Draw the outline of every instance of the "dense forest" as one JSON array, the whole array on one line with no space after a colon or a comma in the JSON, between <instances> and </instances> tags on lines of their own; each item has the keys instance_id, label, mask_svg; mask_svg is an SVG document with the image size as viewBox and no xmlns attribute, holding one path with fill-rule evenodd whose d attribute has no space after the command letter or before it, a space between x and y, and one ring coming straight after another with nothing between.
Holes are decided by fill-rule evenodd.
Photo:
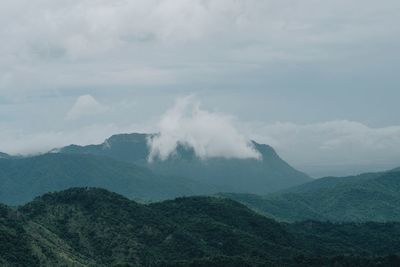
<instances>
[{"instance_id":1,"label":"dense forest","mask_svg":"<svg viewBox=\"0 0 400 267\"><path fill-rule=\"evenodd\" d=\"M367 173L355 176L345 177L329 177L317 179L311 182L284 190L276 193L263 196L251 194L223 194L221 195L238 201L266 216L281 221L291 222L307 220L332 221L339 222L366 222L370 221L383 222L400 221L400 173L399 168L385 172L379 173Z\"/></svg>"},{"instance_id":2,"label":"dense forest","mask_svg":"<svg viewBox=\"0 0 400 267\"><path fill-rule=\"evenodd\" d=\"M400 248L400 223L328 223L312 221L291 224L278 222L257 214L245 206L229 199L212 197L188 197L145 205L137 203L122 196L102 189L90 188L74 188L59 192L46 194L25 205L15 209L5 206L0 206L0 265L9 266L211 266L398 266L400 259L396 254Z\"/></svg>"}]
</instances>

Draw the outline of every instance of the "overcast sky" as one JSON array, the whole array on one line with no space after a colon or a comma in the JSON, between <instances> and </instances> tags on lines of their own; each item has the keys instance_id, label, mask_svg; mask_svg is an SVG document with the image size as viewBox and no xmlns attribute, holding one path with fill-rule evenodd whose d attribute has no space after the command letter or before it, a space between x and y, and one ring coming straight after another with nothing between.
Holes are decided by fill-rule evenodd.
<instances>
[{"instance_id":1,"label":"overcast sky","mask_svg":"<svg viewBox=\"0 0 400 267\"><path fill-rule=\"evenodd\" d=\"M396 0L306 0L113 0L2 0L0 4L0 151L11 153L35 153L71 143L85 144L99 142L113 133L137 131L146 132L159 131L166 111L173 109L177 98L192 95L189 112L195 110L211 114L209 118L213 121L228 117L235 134L273 145L283 158L295 166L314 175L342 174L400 166L400 15L400 2Z\"/></svg>"}]
</instances>

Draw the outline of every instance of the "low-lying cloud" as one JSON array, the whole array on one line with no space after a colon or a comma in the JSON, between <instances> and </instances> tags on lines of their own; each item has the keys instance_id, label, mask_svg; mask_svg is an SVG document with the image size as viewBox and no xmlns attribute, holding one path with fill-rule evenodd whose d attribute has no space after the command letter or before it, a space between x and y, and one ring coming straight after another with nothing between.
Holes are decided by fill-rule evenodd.
<instances>
[{"instance_id":1,"label":"low-lying cloud","mask_svg":"<svg viewBox=\"0 0 400 267\"><path fill-rule=\"evenodd\" d=\"M256 158L260 157L249 144L250 139L273 146L284 160L298 168L316 177L328 175L345 175L369 171L384 170L400 166L400 126L396 124L373 127L365 122L346 120L323 121L309 124L290 122L279 122L273 123L235 120L228 115L204 110L196 99L192 97L182 98L159 119L159 111L141 106L123 104L123 102L112 102L93 94L93 98L107 111L100 114L96 113L97 108L92 109L87 103L75 109L75 120L66 120L67 113L72 112L71 105L75 101L70 99L66 102L55 102L48 100L45 105L26 108L0 105L2 117L0 124L0 151L12 154L28 154L45 152L53 148L68 145L72 143L83 145L99 143L113 134L134 132L153 133L161 134L150 141L151 159L164 159L173 154L177 146L181 144L193 147L198 158L221 157ZM18 114L20 121L9 118L9 114ZM29 123L23 120L26 113L30 115ZM146 99L145 103L151 103ZM46 110L52 110L51 114Z\"/></svg>"},{"instance_id":2,"label":"low-lying cloud","mask_svg":"<svg viewBox=\"0 0 400 267\"><path fill-rule=\"evenodd\" d=\"M48 152L50 150L72 144L83 145L96 144L100 144L107 138L115 134L124 133L141 132L150 131L153 129L148 129L141 125L141 126L133 124L131 125L120 126L115 124L110 123L108 124L91 124L83 126L79 128L49 131L45 131L32 133L21 133L20 131L12 129L5 129L0 132L0 152L4 152L13 155L34 155Z\"/></svg>"},{"instance_id":3,"label":"low-lying cloud","mask_svg":"<svg viewBox=\"0 0 400 267\"><path fill-rule=\"evenodd\" d=\"M74 104L67 114L66 117L67 120L74 120L79 119L82 117L84 117L101 113L106 111L108 109L107 108L98 102L93 96L89 95L81 95L83 96L79 96Z\"/></svg>"},{"instance_id":4,"label":"low-lying cloud","mask_svg":"<svg viewBox=\"0 0 400 267\"><path fill-rule=\"evenodd\" d=\"M197 156L202 159L215 157L232 158L250 158L259 159L261 156L252 146L251 142L235 128L231 117L224 114L207 111L201 108L199 102L192 96L177 99L174 106L163 115L159 123L159 134L149 140L150 152L149 161L156 159L165 160L176 152L178 145L181 145L192 148Z\"/></svg>"},{"instance_id":5,"label":"low-lying cloud","mask_svg":"<svg viewBox=\"0 0 400 267\"><path fill-rule=\"evenodd\" d=\"M264 123L249 125L245 128L252 129L252 138L260 142L267 143L275 148L284 159L308 171L313 171L314 168L318 167L318 172L327 176L332 169L347 171L345 166L360 166L360 171L384 169L400 166L400 126L372 127L359 122L346 120L336 120L310 124L282 123L266 124ZM321 168L328 170L324 173ZM355 173L351 169L349 173Z\"/></svg>"}]
</instances>

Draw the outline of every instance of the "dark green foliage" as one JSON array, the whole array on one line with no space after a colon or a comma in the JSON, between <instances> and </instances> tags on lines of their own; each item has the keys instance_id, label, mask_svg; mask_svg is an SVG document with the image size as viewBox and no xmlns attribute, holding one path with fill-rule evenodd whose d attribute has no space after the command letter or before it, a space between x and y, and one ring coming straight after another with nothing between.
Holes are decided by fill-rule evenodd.
<instances>
[{"instance_id":1,"label":"dark green foliage","mask_svg":"<svg viewBox=\"0 0 400 267\"><path fill-rule=\"evenodd\" d=\"M335 178L331 177L319 179L315 181L281 192L264 196L260 196L248 194L223 194L223 196L236 200L269 217L282 221L289 221L287 222L307 220L334 221L338 222L349 221L359 222L372 221L382 222L393 221L400 221L400 172L394 170L384 173L370 173L351 177Z\"/></svg>"},{"instance_id":2,"label":"dark green foliage","mask_svg":"<svg viewBox=\"0 0 400 267\"><path fill-rule=\"evenodd\" d=\"M190 233L192 242L195 242L197 249L201 249L198 253L192 254L188 254L188 258L221 255L235 256L240 255L244 256L249 254L253 256L263 257L267 256L273 258L290 254L296 254L297 250L292 248L294 238L279 224L256 214L244 206L236 202L227 200L207 197L194 197L190 198L182 198L171 201L167 201L150 205L153 210L156 210L180 226L178 234L185 233ZM178 245L180 242L173 233L165 249ZM189 252L193 252L192 248Z\"/></svg>"},{"instance_id":3,"label":"dark green foliage","mask_svg":"<svg viewBox=\"0 0 400 267\"><path fill-rule=\"evenodd\" d=\"M71 247L86 257L93 259L99 263L107 265L131 263L135 266L145 265L156 256L151 248L163 241L168 231L172 226L160 216L145 206L136 203L116 194L101 189L79 188L67 190L59 194L47 194L24 206L20 210L29 219L45 227L65 241Z\"/></svg>"},{"instance_id":4,"label":"dark green foliage","mask_svg":"<svg viewBox=\"0 0 400 267\"><path fill-rule=\"evenodd\" d=\"M295 253L296 249L291 248L292 236L277 223L258 215L239 203L227 200L203 197L182 198L148 206L138 204L118 195L99 189L70 189L58 194L47 194L26 205L20 209L27 219L45 227L65 241L72 248L87 258L96 259L99 263L107 265L132 263L136 266L145 265L158 259L163 259L168 261L225 255L233 256L238 255L250 255L260 257L271 257L284 256L288 253Z\"/></svg>"},{"instance_id":5,"label":"dark green foliage","mask_svg":"<svg viewBox=\"0 0 400 267\"><path fill-rule=\"evenodd\" d=\"M348 256L325 257L311 258L300 256L290 259L278 261L271 261L258 259L254 258L232 257L223 256L223 257L204 258L191 260L165 263L160 264L159 266L166 267L207 267L211 266L216 267L267 267L265 266L274 267L396 267L400 266L400 257L396 255L390 255L383 257L370 257Z\"/></svg>"},{"instance_id":6,"label":"dark green foliage","mask_svg":"<svg viewBox=\"0 0 400 267\"><path fill-rule=\"evenodd\" d=\"M19 266L109 266L398 266L399 258L396 254L400 252L400 223L343 223L339 224L310 221L293 224L279 223L255 213L243 205L229 199L206 197L195 197L183 198L146 205L137 203L117 194L102 189L88 188L75 188L56 193L45 194L15 211L0 205L0 265Z\"/></svg>"},{"instance_id":7,"label":"dark green foliage","mask_svg":"<svg viewBox=\"0 0 400 267\"><path fill-rule=\"evenodd\" d=\"M367 257L353 256L322 257L315 258L299 257L294 258L290 261L284 262L277 266L283 266L310 267L395 267L400 266L400 257L396 255L390 255L382 257Z\"/></svg>"},{"instance_id":8,"label":"dark green foliage","mask_svg":"<svg viewBox=\"0 0 400 267\"><path fill-rule=\"evenodd\" d=\"M260 259L252 257L230 256L220 256L216 257L209 257L192 259L192 260L181 261L163 262L158 265L160 267L207 267L211 266L218 267L250 267L273 266L279 266L275 261L269 261L264 259Z\"/></svg>"},{"instance_id":9,"label":"dark green foliage","mask_svg":"<svg viewBox=\"0 0 400 267\"><path fill-rule=\"evenodd\" d=\"M28 241L28 237L23 227L22 221L18 219L18 213L0 204L0 266L5 266L9 265L18 266L36 266L39 264L38 260L34 257Z\"/></svg>"},{"instance_id":10,"label":"dark green foliage","mask_svg":"<svg viewBox=\"0 0 400 267\"><path fill-rule=\"evenodd\" d=\"M294 235L296 235L302 244L303 249L314 251L318 255L322 255L326 256L333 253L338 255L345 254L373 255L377 254L381 255L385 254L398 253L400 250L400 223L380 223L376 222L360 223L335 223L312 221L306 221L299 223L291 224L287 225L287 229Z\"/></svg>"}]
</instances>

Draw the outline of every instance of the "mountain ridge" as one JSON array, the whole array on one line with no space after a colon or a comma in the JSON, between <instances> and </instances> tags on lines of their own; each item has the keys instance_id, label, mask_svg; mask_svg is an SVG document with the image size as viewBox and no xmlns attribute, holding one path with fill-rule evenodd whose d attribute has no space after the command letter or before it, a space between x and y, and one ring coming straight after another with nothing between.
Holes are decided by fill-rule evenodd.
<instances>
[{"instance_id":1,"label":"mountain ridge","mask_svg":"<svg viewBox=\"0 0 400 267\"><path fill-rule=\"evenodd\" d=\"M232 159L216 158L203 160L196 157L192 149L182 146L178 146L176 154L165 161L159 161L147 162L149 152L148 141L154 135L134 133L114 135L106 139L102 144L84 146L72 145L52 150L45 154L25 157L12 157L0 159L0 201L12 205L17 205L25 203L37 196L44 193L79 186L96 186L120 193L131 198L147 201L161 200L181 196L190 195L213 194L219 192L236 192L265 193L278 190L307 181L309 177L293 168L279 157L272 147L252 142L253 146L262 154L264 160L246 159Z\"/></svg>"},{"instance_id":2,"label":"mountain ridge","mask_svg":"<svg viewBox=\"0 0 400 267\"><path fill-rule=\"evenodd\" d=\"M219 191L226 192L260 193L261 194L277 191L312 180L309 176L295 169L286 162L282 160L272 147L252 141L253 146L262 156L262 160L250 159L237 159L217 158L199 159L194 153L193 149L180 145L177 148L177 152L164 161L156 160L152 162L148 162L149 151L148 140L155 134L143 134L133 133L131 134L125 134L113 135L101 144L97 145L82 146L72 145L57 149L57 153L78 154L91 154L109 157L117 160L124 161L133 162L139 165L146 167L159 174L185 177L195 181L204 182L213 186L217 187Z\"/></svg>"},{"instance_id":3,"label":"mountain ridge","mask_svg":"<svg viewBox=\"0 0 400 267\"><path fill-rule=\"evenodd\" d=\"M238 201L269 217L282 221L287 221L291 222L311 219L323 221L352 221L356 222L375 221L383 222L390 221L400 221L400 180L400 172L395 169L386 172L376 173L368 173L355 176L334 178L334 177L321 178L309 183L275 193L264 196L260 196L248 194L223 194L221 195Z\"/></svg>"},{"instance_id":4,"label":"mountain ridge","mask_svg":"<svg viewBox=\"0 0 400 267\"><path fill-rule=\"evenodd\" d=\"M206 194L218 191L215 188L201 183L184 178L173 176L164 176L157 174L146 168L130 163L92 155L73 154L75 155L52 153L32 157L20 158L0 159L0 201L12 205L17 205L25 203L31 200L36 196L49 192L62 190L70 187L89 186L103 187L119 193L131 198L139 198L145 200L159 200L187 195Z\"/></svg>"},{"instance_id":5,"label":"mountain ridge","mask_svg":"<svg viewBox=\"0 0 400 267\"><path fill-rule=\"evenodd\" d=\"M386 256L397 251L400 240L400 223L336 224L310 221L294 224L280 223L257 214L238 202L229 199L210 197L184 197L148 205L137 203L117 194L103 189L83 187L85 188L72 188L58 192L45 194L15 210L0 205L0 249L0 263L7 266L179 266L199 266L198 262L203 262L202 266L317 266L329 264L336 266L347 263L343 266L366 266L374 262L391 262L395 265L400 262L400 258Z\"/></svg>"}]
</instances>

